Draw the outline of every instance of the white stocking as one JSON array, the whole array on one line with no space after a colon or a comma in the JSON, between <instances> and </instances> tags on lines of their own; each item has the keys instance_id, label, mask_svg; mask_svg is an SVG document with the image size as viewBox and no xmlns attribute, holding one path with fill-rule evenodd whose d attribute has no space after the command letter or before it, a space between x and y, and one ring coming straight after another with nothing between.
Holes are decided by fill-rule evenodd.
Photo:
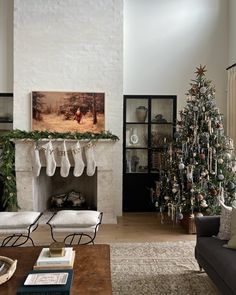
<instances>
[{"instance_id":1,"label":"white stocking","mask_svg":"<svg viewBox=\"0 0 236 295\"><path fill-rule=\"evenodd\" d=\"M61 163L60 173L62 177L67 177L69 175L70 167L70 163L68 157L65 141L64 141L60 147L58 148L60 157L60 165Z\"/></svg>"},{"instance_id":2,"label":"white stocking","mask_svg":"<svg viewBox=\"0 0 236 295\"><path fill-rule=\"evenodd\" d=\"M90 143L88 143L85 149L85 153L87 162L87 171L86 171L88 176L93 176L95 172L96 168L96 164L94 154L94 150L93 145L90 141Z\"/></svg>"},{"instance_id":3,"label":"white stocking","mask_svg":"<svg viewBox=\"0 0 236 295\"><path fill-rule=\"evenodd\" d=\"M79 141L77 141L77 143L71 147L72 153L74 160L75 164L74 168L74 172L73 173L75 177L78 177L82 175L85 165L82 158L82 152Z\"/></svg>"},{"instance_id":4,"label":"white stocking","mask_svg":"<svg viewBox=\"0 0 236 295\"><path fill-rule=\"evenodd\" d=\"M41 165L40 159L38 146L34 145L32 152L32 162L33 166L32 164L33 175L37 177L40 175Z\"/></svg>"},{"instance_id":5,"label":"white stocking","mask_svg":"<svg viewBox=\"0 0 236 295\"><path fill-rule=\"evenodd\" d=\"M46 161L46 174L49 176L53 176L55 172L56 168L56 162L54 156L54 151L51 140L48 143L42 146L43 149L45 153Z\"/></svg>"}]
</instances>

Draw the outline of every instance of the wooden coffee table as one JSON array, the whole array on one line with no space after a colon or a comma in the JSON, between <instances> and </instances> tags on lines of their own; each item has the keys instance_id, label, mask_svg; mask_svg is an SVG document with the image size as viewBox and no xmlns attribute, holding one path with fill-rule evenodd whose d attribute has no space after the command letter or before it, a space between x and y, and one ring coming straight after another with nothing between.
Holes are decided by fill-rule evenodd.
<instances>
[{"instance_id":1,"label":"wooden coffee table","mask_svg":"<svg viewBox=\"0 0 236 295\"><path fill-rule=\"evenodd\" d=\"M99 245L77 245L73 247L76 253L75 256L75 260L73 269L74 271L73 282L71 291L71 295L87 295L92 294L111 295L112 293L111 275L110 266L110 249L109 245L97 244ZM24 282L27 272L31 271L35 263L42 248L37 246L38 247L18 247L14 248L10 247L0 248L0 256L6 256L14 260L17 259L17 267L15 272L10 280L0 286L0 294L9 295L16 294L16 291L20 285Z\"/></svg>"}]
</instances>

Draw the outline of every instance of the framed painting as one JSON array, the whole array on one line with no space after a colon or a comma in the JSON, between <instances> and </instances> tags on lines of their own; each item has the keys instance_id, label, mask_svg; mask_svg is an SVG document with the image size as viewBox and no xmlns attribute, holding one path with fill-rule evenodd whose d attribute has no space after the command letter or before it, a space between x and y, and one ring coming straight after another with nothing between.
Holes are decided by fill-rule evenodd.
<instances>
[{"instance_id":1,"label":"framed painting","mask_svg":"<svg viewBox=\"0 0 236 295\"><path fill-rule=\"evenodd\" d=\"M105 93L72 92L34 91L33 90L32 95L31 111L32 109L32 130L58 132L78 132L82 133L87 132L99 132L105 130L105 112L104 108L105 102Z\"/></svg>"}]
</instances>

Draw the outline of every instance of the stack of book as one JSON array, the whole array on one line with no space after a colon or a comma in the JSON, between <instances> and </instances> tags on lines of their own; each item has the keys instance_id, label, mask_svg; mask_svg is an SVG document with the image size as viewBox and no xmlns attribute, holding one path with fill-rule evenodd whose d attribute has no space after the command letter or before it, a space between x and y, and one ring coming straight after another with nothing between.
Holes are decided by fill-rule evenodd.
<instances>
[{"instance_id":1,"label":"stack of book","mask_svg":"<svg viewBox=\"0 0 236 295\"><path fill-rule=\"evenodd\" d=\"M67 270L35 270L28 273L26 278L23 284L19 287L17 291L17 295L47 295L51 294L52 295L69 295L71 290L73 275L73 270L69 269Z\"/></svg>"},{"instance_id":2,"label":"stack of book","mask_svg":"<svg viewBox=\"0 0 236 295\"><path fill-rule=\"evenodd\" d=\"M64 255L62 256L51 256L50 253L50 249L48 248L43 248L34 266L34 270L38 270L42 269L43 270L62 269L72 269L74 264L75 252L72 247L66 247L64 251Z\"/></svg>"}]
</instances>

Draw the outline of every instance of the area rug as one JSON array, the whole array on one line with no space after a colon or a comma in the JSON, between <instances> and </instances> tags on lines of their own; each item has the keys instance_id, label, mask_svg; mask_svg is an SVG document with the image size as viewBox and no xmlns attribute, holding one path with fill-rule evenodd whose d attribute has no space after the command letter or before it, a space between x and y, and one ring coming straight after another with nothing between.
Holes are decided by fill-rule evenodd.
<instances>
[{"instance_id":1,"label":"area rug","mask_svg":"<svg viewBox=\"0 0 236 295\"><path fill-rule=\"evenodd\" d=\"M113 295L155 295L196 295L211 295L219 294L213 284L205 273L200 271L197 263L194 257L194 251L195 241L183 241L181 242L145 243L117 243L111 244L111 263L112 275Z\"/></svg>"}]
</instances>

